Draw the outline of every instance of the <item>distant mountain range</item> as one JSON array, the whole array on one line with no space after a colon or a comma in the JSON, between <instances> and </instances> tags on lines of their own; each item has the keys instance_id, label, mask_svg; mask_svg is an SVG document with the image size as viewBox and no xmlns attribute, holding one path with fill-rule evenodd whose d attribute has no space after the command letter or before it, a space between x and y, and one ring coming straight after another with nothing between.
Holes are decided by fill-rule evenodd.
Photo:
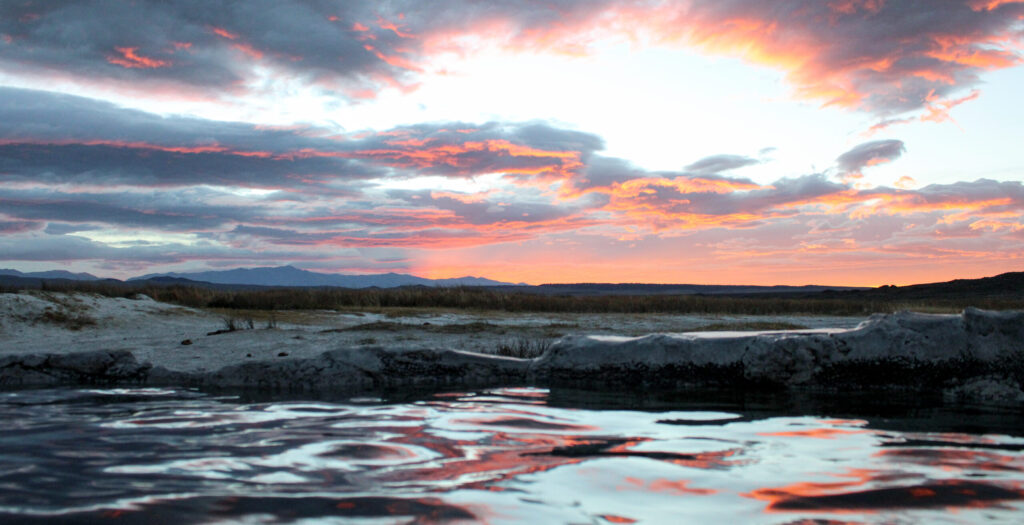
<instances>
[{"instance_id":1,"label":"distant mountain range","mask_svg":"<svg viewBox=\"0 0 1024 525\"><path fill-rule=\"evenodd\" d=\"M61 279L91 281L100 280L100 278L88 273L74 273L62 270L55 270L39 272L21 272L17 270L9 269L0 269L0 275L27 278L50 279Z\"/></svg>"},{"instance_id":2,"label":"distant mountain range","mask_svg":"<svg viewBox=\"0 0 1024 525\"><path fill-rule=\"evenodd\" d=\"M760 286L726 285L599 283L549 284L534 286L502 282L478 277L465 277L449 279L429 279L398 273L359 275L329 274L304 270L288 266L182 273L157 273L131 278L126 282L101 278L88 273L76 273L60 270L37 272L22 272L11 269L0 269L0 285L37 288L47 281L102 281L111 285L138 286L145 284L199 286L233 289L244 289L250 287L301 287L388 288L404 286L468 286L501 287L504 291L551 295L714 295L810 298L901 300L976 298L1024 299L1024 272L1013 272L977 279L958 279L953 281L902 286L885 286L877 288L808 285L804 286Z\"/></svg>"},{"instance_id":3,"label":"distant mountain range","mask_svg":"<svg viewBox=\"0 0 1024 525\"><path fill-rule=\"evenodd\" d=\"M377 287L386 288L415 285L430 286L507 286L512 284L479 277L465 277L446 279L428 279L406 274L393 273L357 275L335 274L322 273L299 269L289 265L277 267L242 268L228 270L180 273L175 272L149 274L129 279L129 281L178 279L228 285L280 286L295 287L329 287L362 288Z\"/></svg>"}]
</instances>

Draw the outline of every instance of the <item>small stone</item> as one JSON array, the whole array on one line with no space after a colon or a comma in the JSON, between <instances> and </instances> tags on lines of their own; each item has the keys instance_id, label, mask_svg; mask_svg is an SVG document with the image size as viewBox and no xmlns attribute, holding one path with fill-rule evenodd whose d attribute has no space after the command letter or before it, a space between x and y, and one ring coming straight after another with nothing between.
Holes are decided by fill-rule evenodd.
<instances>
[{"instance_id":1,"label":"small stone","mask_svg":"<svg viewBox=\"0 0 1024 525\"><path fill-rule=\"evenodd\" d=\"M289 355L287 352L280 352L279 354L278 352L278 357L285 357Z\"/></svg>"},{"instance_id":2,"label":"small stone","mask_svg":"<svg viewBox=\"0 0 1024 525\"><path fill-rule=\"evenodd\" d=\"M184 339L186 340L182 340L180 344L183 345L188 346L186 345L191 345L194 343L189 339Z\"/></svg>"},{"instance_id":3,"label":"small stone","mask_svg":"<svg viewBox=\"0 0 1024 525\"><path fill-rule=\"evenodd\" d=\"M253 356L251 355L253 354L250 353L246 354L247 359L248 358L250 358Z\"/></svg>"}]
</instances>

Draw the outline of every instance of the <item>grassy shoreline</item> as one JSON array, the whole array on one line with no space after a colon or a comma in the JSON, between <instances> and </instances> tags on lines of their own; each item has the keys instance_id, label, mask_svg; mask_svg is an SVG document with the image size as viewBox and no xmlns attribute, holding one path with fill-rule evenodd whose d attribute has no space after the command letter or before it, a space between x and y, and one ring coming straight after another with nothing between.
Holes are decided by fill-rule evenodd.
<instances>
[{"instance_id":1,"label":"grassy shoreline","mask_svg":"<svg viewBox=\"0 0 1024 525\"><path fill-rule=\"evenodd\" d=\"M937 313L956 313L969 306L994 310L1024 309L1024 299L1001 297L972 296L917 299L852 294L821 297L804 295L793 297L779 296L669 295L544 295L475 287L410 287L382 289L300 288L276 288L245 290L227 290L188 285L114 284L107 282L62 281L42 283L41 289L48 291L92 293L109 297L128 297L142 293L159 301L193 307L232 310L317 310L381 312L398 309L441 309L463 311L491 311L525 313L710 314L778 315L793 314L850 316L910 310ZM15 288L5 287L0 292L15 292Z\"/></svg>"}]
</instances>

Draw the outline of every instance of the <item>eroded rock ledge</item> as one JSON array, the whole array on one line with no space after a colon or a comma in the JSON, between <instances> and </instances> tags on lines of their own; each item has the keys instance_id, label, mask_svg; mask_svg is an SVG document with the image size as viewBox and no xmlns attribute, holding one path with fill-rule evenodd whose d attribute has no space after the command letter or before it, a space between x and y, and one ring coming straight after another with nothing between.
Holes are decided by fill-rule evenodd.
<instances>
[{"instance_id":1,"label":"eroded rock ledge","mask_svg":"<svg viewBox=\"0 0 1024 525\"><path fill-rule=\"evenodd\" d=\"M475 388L518 384L614 387L697 388L707 386L849 390L894 387L934 391L940 388L961 399L1005 404L1024 403L1024 312L991 312L967 308L961 315L932 315L906 312L874 316L852 330L737 333L655 334L637 338L582 336L560 338L541 358L527 360L482 355L448 349L360 347L331 349L314 358L248 362L211 371L176 372L137 361L131 350L74 353L62 355L17 355L0 358L0 387L97 384L108 385L174 385L219 388L253 388L271 391L307 392L322 391L358 392L392 388Z\"/></svg>"}]
</instances>

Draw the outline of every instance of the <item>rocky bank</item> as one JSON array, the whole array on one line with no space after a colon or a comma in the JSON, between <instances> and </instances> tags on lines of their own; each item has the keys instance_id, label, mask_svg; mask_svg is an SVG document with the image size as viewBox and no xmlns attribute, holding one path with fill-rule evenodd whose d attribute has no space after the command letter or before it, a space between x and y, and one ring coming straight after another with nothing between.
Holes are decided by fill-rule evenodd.
<instances>
[{"instance_id":1,"label":"rocky bank","mask_svg":"<svg viewBox=\"0 0 1024 525\"><path fill-rule=\"evenodd\" d=\"M895 389L943 392L949 399L1004 405L1024 405L1024 312L996 312L968 309L956 316L906 312L873 316L855 327L763 332L659 333L637 337L565 333L536 358L522 359L465 351L458 341L472 341L471 334L455 332L453 338L413 341L397 336L385 341L365 337L355 342L345 330L246 330L203 340L212 358L199 365L190 340L176 340L170 327L195 330L198 319L216 326L209 314L140 298L136 300L89 297L57 298L95 318L97 312L117 313L104 323L123 330L134 314L143 325L132 327L160 341L141 336L120 338L77 330L82 342L38 321L41 317L66 318L75 314L45 304L46 298L3 293L0 363L0 386L8 388L85 384L257 389L278 392L336 392L353 393L408 388L442 388L463 389L518 385L677 389L713 387L844 391ZM521 319L508 330L529 330Z\"/></svg>"}]
</instances>

